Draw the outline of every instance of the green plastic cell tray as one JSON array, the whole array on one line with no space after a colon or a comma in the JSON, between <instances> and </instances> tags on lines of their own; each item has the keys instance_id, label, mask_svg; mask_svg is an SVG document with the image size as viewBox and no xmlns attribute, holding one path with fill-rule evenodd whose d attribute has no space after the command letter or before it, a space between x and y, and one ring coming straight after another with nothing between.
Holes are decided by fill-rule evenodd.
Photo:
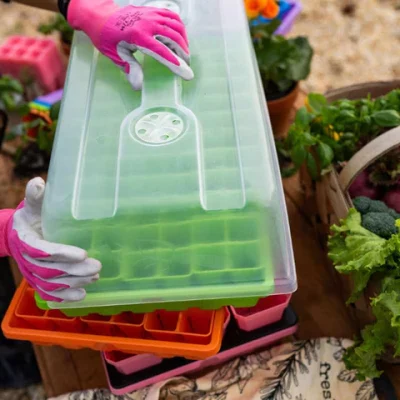
<instances>
[{"instance_id":1,"label":"green plastic cell tray","mask_svg":"<svg viewBox=\"0 0 400 400\"><path fill-rule=\"evenodd\" d=\"M195 74L195 80L184 82L150 57L142 57L145 83L141 92L133 91L121 70L95 50L87 37L80 32L75 35L68 74L51 163L43 211L43 232L47 240L78 246L88 250L89 255L100 260L103 266L99 280L87 287L87 299L77 303L49 303L49 307L64 309L98 309L104 307L152 307L173 309L200 303L207 308L217 308L236 298L254 299L276 293L288 293L296 290L296 278L286 210L273 138L242 0L184 0L152 1L136 0L132 4L168 6L178 11L186 24L191 46L191 65Z\"/></svg>"},{"instance_id":2,"label":"green plastic cell tray","mask_svg":"<svg viewBox=\"0 0 400 400\"><path fill-rule=\"evenodd\" d=\"M143 313L150 313L157 310L176 311L183 311L189 309L196 308L204 310L215 310L227 306L232 305L236 308L249 308L255 306L259 300L257 296L256 298L230 299L220 299L199 301L195 301L180 303L141 304L92 308L83 308L67 309L61 310L66 316L73 317L77 317L86 316L92 314L97 314L105 316L116 315L124 312ZM43 310L49 310L50 308L47 303L35 292L35 299L37 307Z\"/></svg>"}]
</instances>

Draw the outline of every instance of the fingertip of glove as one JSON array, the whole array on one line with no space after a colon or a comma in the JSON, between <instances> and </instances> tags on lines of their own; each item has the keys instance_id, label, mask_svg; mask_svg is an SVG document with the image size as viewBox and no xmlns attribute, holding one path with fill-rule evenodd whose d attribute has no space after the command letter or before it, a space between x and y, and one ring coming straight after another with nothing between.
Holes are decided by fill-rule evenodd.
<instances>
[{"instance_id":1,"label":"fingertip of glove","mask_svg":"<svg viewBox=\"0 0 400 400\"><path fill-rule=\"evenodd\" d=\"M192 69L188 66L187 66L180 68L179 74L183 80L189 81L193 79L194 77L194 73Z\"/></svg>"},{"instance_id":2,"label":"fingertip of glove","mask_svg":"<svg viewBox=\"0 0 400 400\"><path fill-rule=\"evenodd\" d=\"M38 177L29 181L26 188L26 197L32 200L38 200L42 198L44 194L45 188L45 182L42 178Z\"/></svg>"},{"instance_id":3,"label":"fingertip of glove","mask_svg":"<svg viewBox=\"0 0 400 400\"><path fill-rule=\"evenodd\" d=\"M81 288L79 289L75 289L73 290L65 301L66 302L75 302L84 300L84 299L86 296L86 290Z\"/></svg>"},{"instance_id":4,"label":"fingertip of glove","mask_svg":"<svg viewBox=\"0 0 400 400\"><path fill-rule=\"evenodd\" d=\"M136 79L132 79L130 75L128 75L128 80L131 86L134 91L141 91L142 89L142 82L138 82L138 80Z\"/></svg>"}]
</instances>

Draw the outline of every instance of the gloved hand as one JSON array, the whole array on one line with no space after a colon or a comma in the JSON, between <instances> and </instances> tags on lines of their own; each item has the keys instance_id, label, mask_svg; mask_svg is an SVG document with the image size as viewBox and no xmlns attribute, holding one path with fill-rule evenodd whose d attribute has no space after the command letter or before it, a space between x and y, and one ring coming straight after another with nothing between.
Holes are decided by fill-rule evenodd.
<instances>
[{"instance_id":1,"label":"gloved hand","mask_svg":"<svg viewBox=\"0 0 400 400\"><path fill-rule=\"evenodd\" d=\"M45 182L40 178L35 178L28 183L26 190L26 198L15 211L10 211L5 234L5 246L7 255L12 256L16 261L22 274L43 299L48 301L63 302L78 301L84 299L86 293L83 287L88 284L97 280L102 266L99 261L88 258L86 251L75 247L47 242L43 239L41 223L41 212L45 188Z\"/></svg>"},{"instance_id":2,"label":"gloved hand","mask_svg":"<svg viewBox=\"0 0 400 400\"><path fill-rule=\"evenodd\" d=\"M91 39L96 48L124 70L134 90L141 90L143 81L143 72L141 66L132 54L138 50L154 58L166 66L174 73L186 80L191 80L195 76L189 65L189 47L185 27L179 16L175 13L166 9L134 6L119 7L111 0L71 0L68 7L67 19L71 26L75 29L84 31Z\"/></svg>"}]
</instances>

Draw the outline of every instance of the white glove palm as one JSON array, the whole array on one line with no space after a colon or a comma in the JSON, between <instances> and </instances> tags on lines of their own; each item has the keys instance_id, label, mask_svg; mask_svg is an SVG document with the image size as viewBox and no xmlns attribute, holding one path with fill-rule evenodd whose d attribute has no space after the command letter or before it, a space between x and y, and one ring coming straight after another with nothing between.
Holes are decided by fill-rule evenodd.
<instances>
[{"instance_id":1,"label":"white glove palm","mask_svg":"<svg viewBox=\"0 0 400 400\"><path fill-rule=\"evenodd\" d=\"M40 178L35 178L28 183L26 191L26 197L11 217L7 229L7 242L10 254L17 262L22 274L43 299L49 301L61 302L80 301L85 297L86 293L83 287L88 284L97 280L102 266L99 261L87 257L87 252L76 247L48 242L43 239L41 213L45 187L44 181Z\"/></svg>"}]
</instances>

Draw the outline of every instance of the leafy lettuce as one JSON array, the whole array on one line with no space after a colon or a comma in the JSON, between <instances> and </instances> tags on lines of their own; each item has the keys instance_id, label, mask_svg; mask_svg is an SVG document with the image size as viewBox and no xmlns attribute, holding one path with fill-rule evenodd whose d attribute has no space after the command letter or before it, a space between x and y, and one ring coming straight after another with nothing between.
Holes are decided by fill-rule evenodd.
<instances>
[{"instance_id":1,"label":"leafy lettuce","mask_svg":"<svg viewBox=\"0 0 400 400\"><path fill-rule=\"evenodd\" d=\"M344 358L347 368L357 370L357 376L360 380L377 377L381 374L376 365L378 359L388 352L395 356L400 355L400 235L396 234L387 239L382 238L369 231L361 226L361 214L354 209L350 209L348 216L338 226L334 225L328 242L330 258L339 272L345 274L350 274L354 281L354 288L349 300L350 303L355 302L366 287L372 277L380 283L380 293L375 297L371 299L371 306L377 322L365 327L361 334L361 339L354 346L347 350Z\"/></svg>"}]
</instances>

